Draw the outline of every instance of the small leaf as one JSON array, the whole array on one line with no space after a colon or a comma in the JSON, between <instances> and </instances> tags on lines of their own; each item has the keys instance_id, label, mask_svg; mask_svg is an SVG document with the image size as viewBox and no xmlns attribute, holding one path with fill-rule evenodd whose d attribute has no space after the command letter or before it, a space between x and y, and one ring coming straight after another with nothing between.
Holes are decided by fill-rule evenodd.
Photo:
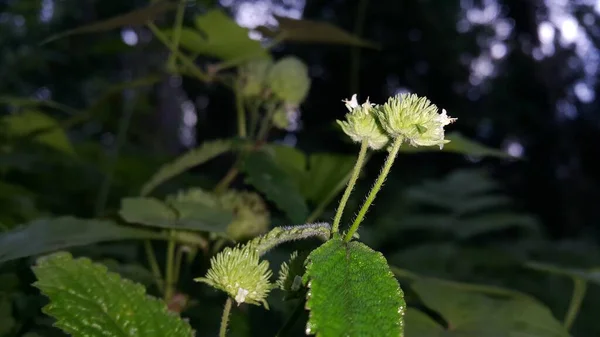
<instances>
[{"instance_id":1,"label":"small leaf","mask_svg":"<svg viewBox=\"0 0 600 337\"><path fill-rule=\"evenodd\" d=\"M242 169L247 174L246 181L252 185L265 195L268 199L274 202L288 217L293 223L302 223L308 215L308 208L303 198L294 182L286 172L274 161L273 157L266 153L261 151L253 151L245 159Z\"/></svg>"},{"instance_id":2,"label":"small leaf","mask_svg":"<svg viewBox=\"0 0 600 337\"><path fill-rule=\"evenodd\" d=\"M233 219L233 214L229 211L213 207L207 206L199 202L190 202L172 201L165 203L159 200L152 198L124 198L121 203L120 216L127 222L162 228L172 228L186 230L206 231L224 233L228 225Z\"/></svg>"},{"instance_id":3,"label":"small leaf","mask_svg":"<svg viewBox=\"0 0 600 337\"><path fill-rule=\"evenodd\" d=\"M214 141L206 142L197 148L190 151L177 158L173 161L161 167L142 188L141 195L145 196L151 193L156 187L174 177L194 167L210 160L232 149L233 142L225 140L216 140Z\"/></svg>"},{"instance_id":4,"label":"small leaf","mask_svg":"<svg viewBox=\"0 0 600 337\"><path fill-rule=\"evenodd\" d=\"M196 27L199 31L188 28L181 29L180 40L180 44L191 51L200 54L219 58L224 60L243 59L268 56L268 52L261 45L259 41L250 39L248 34L248 30L240 26L220 9L213 9L202 15L197 17L195 22ZM173 36L170 30L165 32L169 36Z\"/></svg>"},{"instance_id":5,"label":"small leaf","mask_svg":"<svg viewBox=\"0 0 600 337\"><path fill-rule=\"evenodd\" d=\"M169 312L164 302L147 295L144 287L126 279L122 279L119 275L108 271L104 265L97 264L86 258L73 259L70 254L62 252L38 259L37 265L32 268L38 281L33 285L50 299L50 304L42 308L45 313L57 319L55 326L74 337L97 336L118 337L122 336L159 337L167 336L180 337L189 337L194 335L189 324L173 313Z\"/></svg>"},{"instance_id":6,"label":"small leaf","mask_svg":"<svg viewBox=\"0 0 600 337\"><path fill-rule=\"evenodd\" d=\"M47 146L61 152L71 155L75 153L71 143L66 134L57 121L44 113L35 110L31 110L6 116L0 120L0 122L6 126L6 131L10 137L23 137L32 136L32 140L36 142Z\"/></svg>"},{"instance_id":7,"label":"small leaf","mask_svg":"<svg viewBox=\"0 0 600 337\"><path fill-rule=\"evenodd\" d=\"M304 43L317 43L346 45L371 48L378 49L379 47L372 43L361 38L351 34L344 30L325 21L299 20L279 16L275 16L278 22L278 31L274 32L268 28L263 26L256 28L264 35L270 37L280 36L285 41Z\"/></svg>"},{"instance_id":8,"label":"small leaf","mask_svg":"<svg viewBox=\"0 0 600 337\"><path fill-rule=\"evenodd\" d=\"M565 268L544 263L534 262L530 262L525 265L529 268L539 271L567 277L577 280L577 279L600 285L600 268L582 269L569 268Z\"/></svg>"},{"instance_id":9,"label":"small leaf","mask_svg":"<svg viewBox=\"0 0 600 337\"><path fill-rule=\"evenodd\" d=\"M177 4L167 1L156 1L150 5L127 13L104 20L63 32L52 36L43 41L42 44L44 44L71 35L108 31L123 26L137 26L144 25L149 21L161 14L175 8Z\"/></svg>"},{"instance_id":10,"label":"small leaf","mask_svg":"<svg viewBox=\"0 0 600 337\"><path fill-rule=\"evenodd\" d=\"M444 145L441 151L438 146L422 147L414 147L404 143L399 151L410 153L425 152L449 152L473 156L480 157L514 158L506 152L488 147L467 138L457 132L453 132L444 137L451 142Z\"/></svg>"},{"instance_id":11,"label":"small leaf","mask_svg":"<svg viewBox=\"0 0 600 337\"><path fill-rule=\"evenodd\" d=\"M313 251L309 256L309 262L305 277L310 289L307 298L306 306L310 313L307 331L320 337L357 336L399 337L403 335L403 318L405 307L402 290L391 272L383 255L356 241L346 243L338 238L334 238Z\"/></svg>"},{"instance_id":12,"label":"small leaf","mask_svg":"<svg viewBox=\"0 0 600 337\"><path fill-rule=\"evenodd\" d=\"M439 282L421 279L412 283L411 287L417 294L425 306L439 313L446 322L451 336L463 337L472 336L497 336L568 337L568 333L559 321L554 318L550 310L538 302L531 299L526 299L521 297L508 299L497 299L480 294L460 291L455 287L443 285Z\"/></svg>"},{"instance_id":13,"label":"small leaf","mask_svg":"<svg viewBox=\"0 0 600 337\"><path fill-rule=\"evenodd\" d=\"M87 220L66 216L57 218L39 219L7 232L0 234L0 263L11 260L50 252L71 247L81 246L101 242L135 239L149 239L159 237L156 232L143 229L120 226L111 221L103 220Z\"/></svg>"}]
</instances>

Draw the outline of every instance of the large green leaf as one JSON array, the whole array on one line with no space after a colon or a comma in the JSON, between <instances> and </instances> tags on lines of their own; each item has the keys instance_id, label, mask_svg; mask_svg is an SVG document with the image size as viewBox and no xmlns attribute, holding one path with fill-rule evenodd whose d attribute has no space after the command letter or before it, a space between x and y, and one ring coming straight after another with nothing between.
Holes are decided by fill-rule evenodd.
<instances>
[{"instance_id":1,"label":"large green leaf","mask_svg":"<svg viewBox=\"0 0 600 337\"><path fill-rule=\"evenodd\" d=\"M44 44L67 36L79 34L108 31L119 27L128 26L137 26L145 24L159 15L164 13L176 7L176 5L169 1L164 0L160 1L156 1L148 6L117 16L108 19L83 26L54 35L48 38L41 43Z\"/></svg>"},{"instance_id":2,"label":"large green leaf","mask_svg":"<svg viewBox=\"0 0 600 337\"><path fill-rule=\"evenodd\" d=\"M213 9L196 18L195 23L197 30L186 28L181 29L180 42L181 46L193 52L226 60L243 59L268 56L267 50L262 47L259 41L250 39L248 34L248 30L241 27L220 9ZM170 37L173 31L165 31Z\"/></svg>"},{"instance_id":3,"label":"large green leaf","mask_svg":"<svg viewBox=\"0 0 600 337\"><path fill-rule=\"evenodd\" d=\"M344 186L353 167L356 159L352 156L329 153L315 153L308 156L296 149L288 146L276 145L271 146L278 165L288 173L295 181L303 196L308 200L316 204L326 201L333 196L337 195Z\"/></svg>"},{"instance_id":4,"label":"large green leaf","mask_svg":"<svg viewBox=\"0 0 600 337\"><path fill-rule=\"evenodd\" d=\"M233 221L233 212L214 207L210 207L199 202L187 201L172 201L165 203L153 198L124 198L121 204L120 215L127 222L162 228L173 228L187 230L205 231L222 233L226 232L226 228Z\"/></svg>"},{"instance_id":5,"label":"large green leaf","mask_svg":"<svg viewBox=\"0 0 600 337\"><path fill-rule=\"evenodd\" d=\"M425 306L441 315L446 322L448 327L444 333L430 334L430 336L491 337L569 337L568 333L559 321L555 319L549 309L536 301L521 297L502 299L494 298L472 292L461 291L454 287L425 279L413 281L411 287L417 294ZM413 314L412 326L409 331L437 331L422 317L415 319ZM407 336L408 337L426 337L422 335Z\"/></svg>"},{"instance_id":6,"label":"large green leaf","mask_svg":"<svg viewBox=\"0 0 600 337\"><path fill-rule=\"evenodd\" d=\"M342 29L327 22L323 21L300 20L278 16L275 16L278 22L278 31L273 31L266 27L262 26L256 29L266 36L280 38L286 41L302 43L313 43L334 44L373 48L378 48L376 45L357 36L353 35Z\"/></svg>"},{"instance_id":7,"label":"large green leaf","mask_svg":"<svg viewBox=\"0 0 600 337\"><path fill-rule=\"evenodd\" d=\"M70 254L63 252L40 258L33 268L37 281L34 286L50 299L50 304L43 308L43 312L57 319L55 325L74 337L100 336L113 337L137 336L144 337L183 336L188 337L193 336L193 331L187 322L168 310L164 302L147 295L144 287L107 270L105 266L97 264L86 258L73 259Z\"/></svg>"},{"instance_id":8,"label":"large green leaf","mask_svg":"<svg viewBox=\"0 0 600 337\"><path fill-rule=\"evenodd\" d=\"M400 151L409 153L418 152L448 152L480 157L489 157L510 158L514 158L505 152L500 150L491 148L469 139L457 132L450 132L445 138L451 142L445 145L441 151L439 147L440 146L420 147L413 147L406 143L402 145Z\"/></svg>"},{"instance_id":9,"label":"large green leaf","mask_svg":"<svg viewBox=\"0 0 600 337\"><path fill-rule=\"evenodd\" d=\"M308 215L308 208L297 186L292 179L275 161L272 156L265 152L261 151L253 151L245 159L242 169L247 174L246 181L255 187L278 206L289 218L294 223L303 223Z\"/></svg>"},{"instance_id":10,"label":"large green leaf","mask_svg":"<svg viewBox=\"0 0 600 337\"><path fill-rule=\"evenodd\" d=\"M310 313L307 331L322 337L352 336L374 336L381 337L392 336L397 337L403 335L403 317L406 306L403 297L403 293L388 266L386 260L381 253L374 251L362 243L354 241L347 243L338 238L334 238L313 251L308 257L309 261L305 277L310 289L307 298L306 306Z\"/></svg>"},{"instance_id":11,"label":"large green leaf","mask_svg":"<svg viewBox=\"0 0 600 337\"><path fill-rule=\"evenodd\" d=\"M90 220L64 216L64 217L40 219L31 222L13 230L0 234L0 263L11 260L50 252L62 249L102 242L135 239L146 239L159 238L159 234L150 230L121 226L111 221L103 220Z\"/></svg>"},{"instance_id":12,"label":"large green leaf","mask_svg":"<svg viewBox=\"0 0 600 337\"><path fill-rule=\"evenodd\" d=\"M47 146L54 149L71 155L75 153L71 143L66 134L55 119L41 112L33 110L8 115L1 119L0 122L5 125L8 135L14 137L22 137L31 136L33 141Z\"/></svg>"},{"instance_id":13,"label":"large green leaf","mask_svg":"<svg viewBox=\"0 0 600 337\"><path fill-rule=\"evenodd\" d=\"M194 167L212 159L222 154L231 150L233 145L233 141L223 140L216 140L214 141L206 142L197 148L190 151L177 158L173 161L161 167L142 188L141 195L145 196L151 193L156 187L170 179Z\"/></svg>"}]
</instances>

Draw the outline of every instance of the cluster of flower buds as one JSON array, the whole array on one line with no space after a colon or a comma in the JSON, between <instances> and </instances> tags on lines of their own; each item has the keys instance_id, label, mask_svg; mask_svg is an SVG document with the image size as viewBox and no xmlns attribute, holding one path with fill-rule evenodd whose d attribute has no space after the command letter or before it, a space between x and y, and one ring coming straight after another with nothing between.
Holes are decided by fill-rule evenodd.
<instances>
[{"instance_id":1,"label":"cluster of flower buds","mask_svg":"<svg viewBox=\"0 0 600 337\"><path fill-rule=\"evenodd\" d=\"M355 142L367 141L370 148L377 150L383 148L392 140L400 138L403 142L407 142L413 146L431 146L438 145L441 149L449 140L444 139L444 127L457 119L448 117L444 109L440 115L437 107L424 97L420 97L414 94L401 94L390 98L384 105L371 104L368 100L362 104L357 103L356 94L349 100L344 101L347 108L350 112L346 114L346 121L338 121L345 133Z\"/></svg>"}]
</instances>

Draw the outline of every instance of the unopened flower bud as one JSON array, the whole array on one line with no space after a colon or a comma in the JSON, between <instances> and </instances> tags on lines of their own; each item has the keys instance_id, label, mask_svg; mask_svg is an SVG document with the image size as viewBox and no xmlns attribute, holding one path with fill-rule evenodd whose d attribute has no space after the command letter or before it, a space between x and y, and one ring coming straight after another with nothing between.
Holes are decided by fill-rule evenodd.
<instances>
[{"instance_id":1,"label":"unopened flower bud","mask_svg":"<svg viewBox=\"0 0 600 337\"><path fill-rule=\"evenodd\" d=\"M299 104L303 102L307 95L310 87L311 81L308 72L308 68L300 59L293 57L286 57L281 59L273 66L271 68L268 75L268 85L269 87L276 97L287 103L294 104Z\"/></svg>"},{"instance_id":2,"label":"unopened flower bud","mask_svg":"<svg viewBox=\"0 0 600 337\"><path fill-rule=\"evenodd\" d=\"M377 150L385 146L389 141L388 135L383 131L376 118L374 112L376 108L373 104L367 101L361 105L358 104L357 99L357 94L353 95L351 100L346 100L344 101L347 108L350 112L346 114L346 121L336 121L342 128L342 129L353 141L361 143L366 140L370 148Z\"/></svg>"},{"instance_id":3,"label":"unopened flower bud","mask_svg":"<svg viewBox=\"0 0 600 337\"><path fill-rule=\"evenodd\" d=\"M261 304L268 308L266 298L273 286L269 280L272 275L267 260L259 261L259 255L255 248L246 245L241 247L226 248L211 259L211 266L204 278L198 278L194 281L205 283L215 288L225 292L239 304L246 303L257 305Z\"/></svg>"},{"instance_id":4,"label":"unopened flower bud","mask_svg":"<svg viewBox=\"0 0 600 337\"><path fill-rule=\"evenodd\" d=\"M273 64L273 61L269 58L262 58L258 59L254 59L247 62L240 67L240 75L242 82L242 93L244 97L255 97L260 95L266 87L266 79L270 68Z\"/></svg>"},{"instance_id":5,"label":"unopened flower bud","mask_svg":"<svg viewBox=\"0 0 600 337\"><path fill-rule=\"evenodd\" d=\"M419 97L414 94L401 94L391 98L376 112L380 123L384 130L393 138L401 137L406 141L413 146L430 146L439 145L441 149L449 140L444 140L444 127L457 119L448 117L444 109L440 115L438 112L438 108L425 97Z\"/></svg>"}]
</instances>

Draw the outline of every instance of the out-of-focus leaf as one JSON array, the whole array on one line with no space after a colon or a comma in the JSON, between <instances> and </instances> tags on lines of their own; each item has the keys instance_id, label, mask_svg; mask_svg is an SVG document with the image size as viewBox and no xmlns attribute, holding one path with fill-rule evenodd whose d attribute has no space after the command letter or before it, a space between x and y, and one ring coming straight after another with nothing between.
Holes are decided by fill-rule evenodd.
<instances>
[{"instance_id":1,"label":"out-of-focus leaf","mask_svg":"<svg viewBox=\"0 0 600 337\"><path fill-rule=\"evenodd\" d=\"M392 336L397 337L403 335L404 322L403 318L406 307L402 290L390 270L385 259L381 253L374 251L362 243L354 241L347 243L339 238L334 238L313 251L308 258L309 262L304 279L309 285L306 306L310 311L306 332L320 337L355 336Z\"/></svg>"},{"instance_id":2,"label":"out-of-focus leaf","mask_svg":"<svg viewBox=\"0 0 600 337\"><path fill-rule=\"evenodd\" d=\"M33 136L32 140L36 142L65 153L71 155L75 154L73 147L66 134L57 121L49 116L41 112L33 110L31 110L9 115L2 118L0 122L5 125L8 135L14 137L20 137Z\"/></svg>"},{"instance_id":3,"label":"out-of-focus leaf","mask_svg":"<svg viewBox=\"0 0 600 337\"><path fill-rule=\"evenodd\" d=\"M49 100L45 100L28 98L7 96L0 96L0 105L7 105L15 107L24 108L34 108L42 106L43 107L47 107L62 111L71 114L76 114L80 112L76 109L72 108L63 104Z\"/></svg>"},{"instance_id":4,"label":"out-of-focus leaf","mask_svg":"<svg viewBox=\"0 0 600 337\"><path fill-rule=\"evenodd\" d=\"M451 142L444 145L443 149L440 150L439 146L423 147L413 147L406 143L402 145L400 151L408 153L425 152L449 152L473 156L480 157L514 158L506 152L488 147L477 142L469 139L457 132L450 132L445 138Z\"/></svg>"},{"instance_id":5,"label":"out-of-focus leaf","mask_svg":"<svg viewBox=\"0 0 600 337\"><path fill-rule=\"evenodd\" d=\"M556 266L549 264L537 262L530 262L525 265L529 268L539 271L553 274L581 280L599 285L600 285L600 268L583 269L567 268Z\"/></svg>"},{"instance_id":6,"label":"out-of-focus leaf","mask_svg":"<svg viewBox=\"0 0 600 337\"><path fill-rule=\"evenodd\" d=\"M522 298L496 299L483 295L471 292L462 292L454 288L424 279L413 281L411 287L417 294L425 306L441 315L449 327L443 336L458 336L462 337L473 336L504 336L511 337L515 336L548 337L569 337L568 333L559 321L555 319L549 309L536 301ZM419 320L421 324L426 323L428 331L432 331L430 324L423 320Z\"/></svg>"},{"instance_id":7,"label":"out-of-focus leaf","mask_svg":"<svg viewBox=\"0 0 600 337\"><path fill-rule=\"evenodd\" d=\"M115 260L102 260L104 261L99 261L109 269L107 270L117 273L122 277L139 283L145 286L150 286L156 282L154 275L147 269L140 265L136 264L122 264Z\"/></svg>"},{"instance_id":8,"label":"out-of-focus leaf","mask_svg":"<svg viewBox=\"0 0 600 337\"><path fill-rule=\"evenodd\" d=\"M336 195L343 187L348 175L354 166L355 158L351 156L342 155L331 153L316 153L308 156L296 149L286 146L276 145L272 147L276 161L295 181L301 192L304 197L313 203L318 204L332 195Z\"/></svg>"},{"instance_id":9,"label":"out-of-focus leaf","mask_svg":"<svg viewBox=\"0 0 600 337\"><path fill-rule=\"evenodd\" d=\"M255 187L264 194L267 198L275 203L288 217L294 223L299 224L304 222L308 215L308 208L297 186L292 179L275 161L272 156L263 151L253 151L245 159L242 168L246 175L246 181Z\"/></svg>"},{"instance_id":10,"label":"out-of-focus leaf","mask_svg":"<svg viewBox=\"0 0 600 337\"><path fill-rule=\"evenodd\" d=\"M43 41L42 44L44 44L71 35L108 31L119 27L128 26L135 26L144 25L149 21L166 12L176 7L176 4L165 0L160 1L156 1L148 6L117 16L104 20L63 32L52 36Z\"/></svg>"},{"instance_id":11,"label":"out-of-focus leaf","mask_svg":"<svg viewBox=\"0 0 600 337\"><path fill-rule=\"evenodd\" d=\"M444 336L451 337L453 332L446 332L445 329L426 314L414 308L408 308L405 317L405 337L440 337Z\"/></svg>"},{"instance_id":12,"label":"out-of-focus leaf","mask_svg":"<svg viewBox=\"0 0 600 337\"><path fill-rule=\"evenodd\" d=\"M37 281L34 286L50 299L50 304L43 308L44 313L56 318L56 326L72 336L78 337L93 336L120 336L161 337L165 336L182 337L192 337L193 332L189 324L168 310L164 302L147 295L143 286L122 278L117 274L109 272L105 266L97 264L86 258L73 259L70 254L63 252L40 258L33 268Z\"/></svg>"},{"instance_id":13,"label":"out-of-focus leaf","mask_svg":"<svg viewBox=\"0 0 600 337\"><path fill-rule=\"evenodd\" d=\"M136 239L146 239L159 238L157 233L146 229L121 226L111 221L81 219L68 216L54 218L38 219L13 230L0 234L0 263L11 260L51 252L62 249L102 242Z\"/></svg>"},{"instance_id":14,"label":"out-of-focus leaf","mask_svg":"<svg viewBox=\"0 0 600 337\"><path fill-rule=\"evenodd\" d=\"M285 41L304 43L316 43L346 45L371 48L375 49L380 48L373 43L351 34L344 30L330 23L322 21L302 20L288 18L279 16L275 16L278 22L278 31L273 31L266 27L262 26L257 28L264 36L281 38Z\"/></svg>"},{"instance_id":15,"label":"out-of-focus leaf","mask_svg":"<svg viewBox=\"0 0 600 337\"><path fill-rule=\"evenodd\" d=\"M197 30L186 28L182 29L180 35L180 45L193 52L226 60L240 60L259 57L268 57L268 52L261 45L259 41L250 39L248 35L248 30L237 25L234 20L227 15L220 9L213 9L204 14L197 17L195 23ZM168 30L166 34L172 37L172 31Z\"/></svg>"},{"instance_id":16,"label":"out-of-focus leaf","mask_svg":"<svg viewBox=\"0 0 600 337\"><path fill-rule=\"evenodd\" d=\"M16 322L12 314L12 303L8 297L4 297L0 295L0 336L8 336L11 331L15 326Z\"/></svg>"},{"instance_id":17,"label":"out-of-focus leaf","mask_svg":"<svg viewBox=\"0 0 600 337\"><path fill-rule=\"evenodd\" d=\"M209 207L199 202L183 202L173 201L168 204L153 198L123 198L119 213L124 220L128 222L161 228L169 228L187 230L205 231L221 233L226 232L226 229L233 219L233 214L229 211L217 208Z\"/></svg>"},{"instance_id":18,"label":"out-of-focus leaf","mask_svg":"<svg viewBox=\"0 0 600 337\"><path fill-rule=\"evenodd\" d=\"M233 146L233 142L228 140L216 140L207 142L175 159L175 160L164 165L158 170L142 188L141 193L142 196L146 196L159 185L188 170L194 167L212 159L231 150Z\"/></svg>"}]
</instances>

